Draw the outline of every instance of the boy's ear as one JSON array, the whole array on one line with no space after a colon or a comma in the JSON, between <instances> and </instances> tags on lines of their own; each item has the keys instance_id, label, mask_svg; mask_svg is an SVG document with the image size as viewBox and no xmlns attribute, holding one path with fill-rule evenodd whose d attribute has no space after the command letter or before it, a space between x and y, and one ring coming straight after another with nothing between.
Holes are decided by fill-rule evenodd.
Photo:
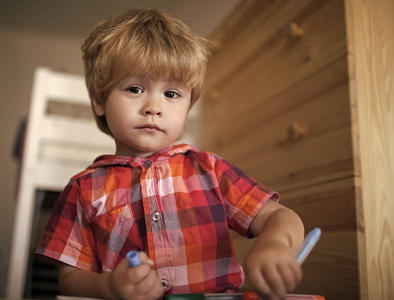
<instances>
[{"instance_id":1,"label":"boy's ear","mask_svg":"<svg viewBox=\"0 0 394 300\"><path fill-rule=\"evenodd\" d=\"M96 100L97 99L92 99L93 107L95 112L97 116L103 116L105 113L103 105Z\"/></svg>"}]
</instances>

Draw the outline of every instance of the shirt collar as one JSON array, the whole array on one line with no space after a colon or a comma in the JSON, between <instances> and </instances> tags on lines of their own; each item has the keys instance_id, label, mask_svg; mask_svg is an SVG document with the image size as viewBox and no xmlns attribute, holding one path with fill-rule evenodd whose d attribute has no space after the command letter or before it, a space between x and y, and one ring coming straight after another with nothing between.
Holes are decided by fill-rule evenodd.
<instances>
[{"instance_id":1,"label":"shirt collar","mask_svg":"<svg viewBox=\"0 0 394 300\"><path fill-rule=\"evenodd\" d=\"M177 144L160 150L154 153L147 157L129 156L104 155L97 157L94 161L88 168L95 168L108 166L113 165L120 165L131 164L136 160L140 161L151 160L155 163L159 157L171 157L180 154L184 154L189 151L197 152L198 150L193 146L189 144Z\"/></svg>"}]
</instances>

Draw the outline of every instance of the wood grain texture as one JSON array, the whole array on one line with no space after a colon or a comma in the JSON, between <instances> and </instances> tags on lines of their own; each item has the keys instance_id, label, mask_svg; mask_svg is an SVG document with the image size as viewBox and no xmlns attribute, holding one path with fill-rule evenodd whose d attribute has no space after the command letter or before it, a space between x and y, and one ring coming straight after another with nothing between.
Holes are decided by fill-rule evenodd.
<instances>
[{"instance_id":1,"label":"wood grain texture","mask_svg":"<svg viewBox=\"0 0 394 300\"><path fill-rule=\"evenodd\" d=\"M351 78L352 97L356 97L358 116L360 155L361 159L363 211L365 218L367 270L368 288L366 292L368 296L362 299L394 299L394 293L394 167L394 17L394 2L390 0L380 0L375 1L347 1L346 6L349 42L355 76Z\"/></svg>"},{"instance_id":2,"label":"wood grain texture","mask_svg":"<svg viewBox=\"0 0 394 300\"><path fill-rule=\"evenodd\" d=\"M321 238L311 254L307 258L303 265L303 271L304 277L295 292L302 294L318 294L323 295L328 299L358 299L360 290L358 255L358 241L359 235L363 235L362 226L358 226L357 214L354 203L357 194L354 178L341 180L319 185L312 188L290 191L281 194L281 204L293 209L304 221L306 233L315 227L320 227L323 233ZM254 240L246 240L233 232L232 237L238 260L242 263ZM252 289L247 279L243 290L248 291Z\"/></svg>"},{"instance_id":3,"label":"wood grain texture","mask_svg":"<svg viewBox=\"0 0 394 300\"><path fill-rule=\"evenodd\" d=\"M246 113L246 108L267 103L275 95L321 67L330 63L346 53L346 41L343 4L337 1L328 2L325 6L325 1L317 1L307 6L308 1L302 1L303 5L299 8L295 4L301 1L282 1L271 3L283 3L268 11L279 15L268 15L263 11L264 22L251 20L251 24L233 36L231 42L215 54L209 64L206 82L206 89L209 94L213 93L220 96L214 99L218 102L225 102L233 107L228 117L237 117L237 113ZM289 24L295 20L299 20L299 24L305 31L305 36L295 40L289 38ZM259 89L248 90L245 85L259 86ZM308 11L313 6L313 15ZM282 78L279 83L277 78ZM247 101L248 105L243 104Z\"/></svg>"},{"instance_id":4,"label":"wood grain texture","mask_svg":"<svg viewBox=\"0 0 394 300\"><path fill-rule=\"evenodd\" d=\"M344 18L344 4L338 1L248 1L231 15L217 31L213 38L222 40L220 49L215 53L209 65L206 82L207 87L203 102L201 149L216 152L243 169L256 179L275 189L282 190L314 184L337 178L352 176L354 172L351 137L351 126L346 53L346 34ZM307 133L303 137L295 139L289 138L288 132L294 122L306 127ZM289 38L288 27L292 21L300 25L305 33L302 38L296 39ZM244 19L250 19L249 24L245 24Z\"/></svg>"},{"instance_id":5,"label":"wood grain texture","mask_svg":"<svg viewBox=\"0 0 394 300\"><path fill-rule=\"evenodd\" d=\"M328 299L358 299L360 286L358 271L358 227L357 212L355 208L356 191L354 177L342 180L330 182L305 189L290 191L281 194L281 203L295 211L304 222L306 233L315 227L321 227L323 234L315 248L303 265L304 278L295 292L301 293L318 294L324 295Z\"/></svg>"},{"instance_id":6,"label":"wood grain texture","mask_svg":"<svg viewBox=\"0 0 394 300\"><path fill-rule=\"evenodd\" d=\"M215 32L217 48L211 61L207 76L207 87L202 107L202 149L216 152L232 162L259 181L281 192L281 203L295 210L304 221L307 230L319 225L323 230L323 238L304 266L304 281L296 291L323 294L328 299L394 299L394 289L394 146L394 0L363 1L273 1L252 0L243 2ZM253 241L243 242L234 237L236 248L241 262ZM290 38L286 29L289 22L297 24L303 31L302 37ZM295 123L305 131L295 139L287 131Z\"/></svg>"},{"instance_id":7,"label":"wood grain texture","mask_svg":"<svg viewBox=\"0 0 394 300\"><path fill-rule=\"evenodd\" d=\"M345 177L353 175L350 112L348 97L348 74L346 64L345 56L301 79L290 88L285 89L264 103L257 105L245 105L247 112L244 118L239 118L236 123L229 115L233 108L232 102L239 99L230 97L228 102L213 103L203 116L203 124L209 124L202 145L211 150L218 153L235 164L241 166L250 175L269 186L280 191ZM304 136L294 139L287 133L294 120L306 127L306 132ZM243 86L246 91L258 91L260 86L250 83ZM281 82L281 77L277 76L276 80ZM215 124L209 121L215 118Z\"/></svg>"}]
</instances>

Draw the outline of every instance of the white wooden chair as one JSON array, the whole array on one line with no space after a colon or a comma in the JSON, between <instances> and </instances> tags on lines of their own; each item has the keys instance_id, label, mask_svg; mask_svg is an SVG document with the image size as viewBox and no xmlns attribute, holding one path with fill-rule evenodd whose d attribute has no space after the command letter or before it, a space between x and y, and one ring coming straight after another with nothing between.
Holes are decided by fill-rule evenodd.
<instances>
[{"instance_id":1,"label":"white wooden chair","mask_svg":"<svg viewBox=\"0 0 394 300\"><path fill-rule=\"evenodd\" d=\"M95 123L91 112L89 99L83 77L56 72L40 67L36 70L25 136L21 169L18 187L14 229L10 259L7 292L7 299L19 299L23 296L29 255L34 211L36 204L36 190L61 191L67 183L71 176L81 171L99 155L114 153L114 144L111 138L100 132Z\"/></svg>"}]
</instances>

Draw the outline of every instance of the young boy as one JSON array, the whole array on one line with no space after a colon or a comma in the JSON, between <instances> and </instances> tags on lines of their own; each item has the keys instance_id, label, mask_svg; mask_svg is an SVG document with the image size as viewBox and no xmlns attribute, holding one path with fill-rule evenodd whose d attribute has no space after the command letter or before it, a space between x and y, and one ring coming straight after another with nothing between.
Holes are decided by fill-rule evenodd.
<instances>
[{"instance_id":1,"label":"young boy","mask_svg":"<svg viewBox=\"0 0 394 300\"><path fill-rule=\"evenodd\" d=\"M59 261L59 281L62 292L68 295L113 299L156 299L168 294L232 292L240 288L244 280L243 270L237 261L229 235L229 227L246 237L258 237L245 260L245 272L256 292L272 299L280 299L301 280L301 271L295 259L295 252L303 240L303 224L296 214L277 203L278 194L257 183L231 164L212 153L198 151L189 144L175 144L180 135L189 110L200 94L208 56L208 42L192 33L184 24L157 10L139 9L129 11L116 18L100 23L83 45L86 81L98 127L113 138L116 145L116 154L100 156L85 170L72 178L57 201L43 238L37 248L38 253ZM128 250L138 250L142 265L131 269L125 257Z\"/></svg>"}]
</instances>

